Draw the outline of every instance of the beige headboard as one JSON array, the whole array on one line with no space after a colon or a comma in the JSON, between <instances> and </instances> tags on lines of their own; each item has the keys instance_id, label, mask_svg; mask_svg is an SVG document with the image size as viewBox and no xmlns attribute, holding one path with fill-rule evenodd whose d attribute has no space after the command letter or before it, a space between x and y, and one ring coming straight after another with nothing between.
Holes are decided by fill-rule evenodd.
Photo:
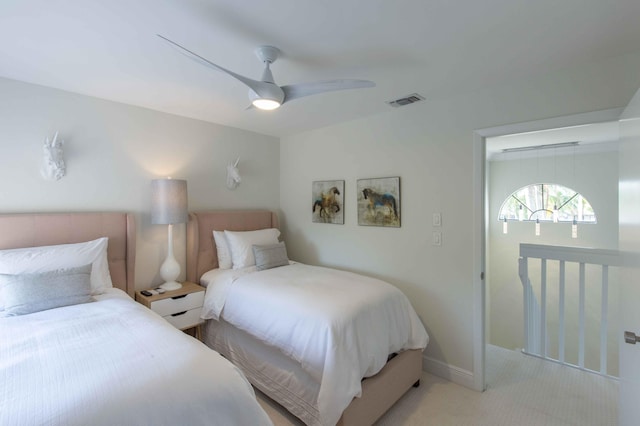
<instances>
[{"instance_id":1,"label":"beige headboard","mask_svg":"<svg viewBox=\"0 0 640 426\"><path fill-rule=\"evenodd\" d=\"M271 228L278 228L278 218L276 213L266 210L241 210L231 211L219 210L217 211L209 211L193 212L189 214L189 220L187 226L187 253L186 260L187 264L186 275L187 280L198 283L203 273L218 267L217 253L212 234L213 230L247 231Z\"/></svg>"},{"instance_id":2,"label":"beige headboard","mask_svg":"<svg viewBox=\"0 0 640 426\"><path fill-rule=\"evenodd\" d=\"M101 237L108 237L108 258L110 273L114 287L120 288L133 297L135 290L135 223L133 215L125 213L109 212L105 213L42 213L0 214L0 249L19 248L74 243L89 241Z\"/></svg>"}]
</instances>

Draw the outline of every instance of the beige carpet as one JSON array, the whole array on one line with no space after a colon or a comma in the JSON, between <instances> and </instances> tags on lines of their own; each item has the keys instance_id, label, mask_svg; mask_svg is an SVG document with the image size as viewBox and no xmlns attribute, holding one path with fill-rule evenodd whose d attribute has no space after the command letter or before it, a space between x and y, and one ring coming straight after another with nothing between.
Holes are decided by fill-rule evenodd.
<instances>
[{"instance_id":1,"label":"beige carpet","mask_svg":"<svg viewBox=\"0 0 640 426\"><path fill-rule=\"evenodd\" d=\"M592 374L524 355L520 353L493 346L487 346L487 379L488 389L481 394L424 372L420 387L412 389L375 424L379 426L415 425L454 426L498 426L503 425L532 426L544 425L555 426L573 425L578 426L617 426L618 382ZM258 392L258 398L276 426L303 425L300 421Z\"/></svg>"}]
</instances>

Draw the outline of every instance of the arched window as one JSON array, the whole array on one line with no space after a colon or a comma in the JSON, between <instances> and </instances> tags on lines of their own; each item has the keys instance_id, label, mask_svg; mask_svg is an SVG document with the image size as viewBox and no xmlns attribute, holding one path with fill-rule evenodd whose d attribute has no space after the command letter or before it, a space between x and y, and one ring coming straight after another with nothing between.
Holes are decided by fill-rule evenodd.
<instances>
[{"instance_id":1,"label":"arched window","mask_svg":"<svg viewBox=\"0 0 640 426\"><path fill-rule=\"evenodd\" d=\"M589 202L579 193L567 187L556 184L533 184L521 188L510 195L503 203L499 211L498 220L503 221L565 222L578 223L597 223L595 212Z\"/></svg>"}]
</instances>

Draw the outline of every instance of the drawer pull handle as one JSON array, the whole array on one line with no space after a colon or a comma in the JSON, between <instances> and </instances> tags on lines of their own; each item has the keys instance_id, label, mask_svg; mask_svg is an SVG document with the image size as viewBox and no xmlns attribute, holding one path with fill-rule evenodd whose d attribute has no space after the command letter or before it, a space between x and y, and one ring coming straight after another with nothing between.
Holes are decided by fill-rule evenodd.
<instances>
[{"instance_id":1,"label":"drawer pull handle","mask_svg":"<svg viewBox=\"0 0 640 426\"><path fill-rule=\"evenodd\" d=\"M179 296L172 297L170 298L174 300L184 298L188 295L185 295L187 294Z\"/></svg>"},{"instance_id":2,"label":"drawer pull handle","mask_svg":"<svg viewBox=\"0 0 640 426\"><path fill-rule=\"evenodd\" d=\"M171 314L172 318L173 317L179 316L184 314L188 311L184 311L182 312Z\"/></svg>"}]
</instances>

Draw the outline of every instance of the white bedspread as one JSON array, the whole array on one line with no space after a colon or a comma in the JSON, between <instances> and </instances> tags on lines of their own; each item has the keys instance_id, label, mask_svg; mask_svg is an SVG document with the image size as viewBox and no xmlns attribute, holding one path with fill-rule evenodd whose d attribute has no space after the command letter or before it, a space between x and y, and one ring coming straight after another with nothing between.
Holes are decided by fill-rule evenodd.
<instances>
[{"instance_id":1,"label":"white bedspread","mask_svg":"<svg viewBox=\"0 0 640 426\"><path fill-rule=\"evenodd\" d=\"M348 272L296 263L292 265L261 271L250 268L239 270L219 270L207 276L209 280L203 313L204 318L218 318L221 313L223 319L259 339L278 348L288 356L298 361L306 371L320 383L318 406L322 425L334 425L353 398L361 394L361 379L376 374L385 364L390 353L406 349L426 348L428 335L405 295L393 286L380 280Z\"/></svg>"},{"instance_id":2,"label":"white bedspread","mask_svg":"<svg viewBox=\"0 0 640 426\"><path fill-rule=\"evenodd\" d=\"M236 367L200 342L175 329L159 316L135 302L120 290L112 289L95 302L55 309L17 317L0 318L0 425L235 425L270 425L271 421L256 401L253 389Z\"/></svg>"}]
</instances>

